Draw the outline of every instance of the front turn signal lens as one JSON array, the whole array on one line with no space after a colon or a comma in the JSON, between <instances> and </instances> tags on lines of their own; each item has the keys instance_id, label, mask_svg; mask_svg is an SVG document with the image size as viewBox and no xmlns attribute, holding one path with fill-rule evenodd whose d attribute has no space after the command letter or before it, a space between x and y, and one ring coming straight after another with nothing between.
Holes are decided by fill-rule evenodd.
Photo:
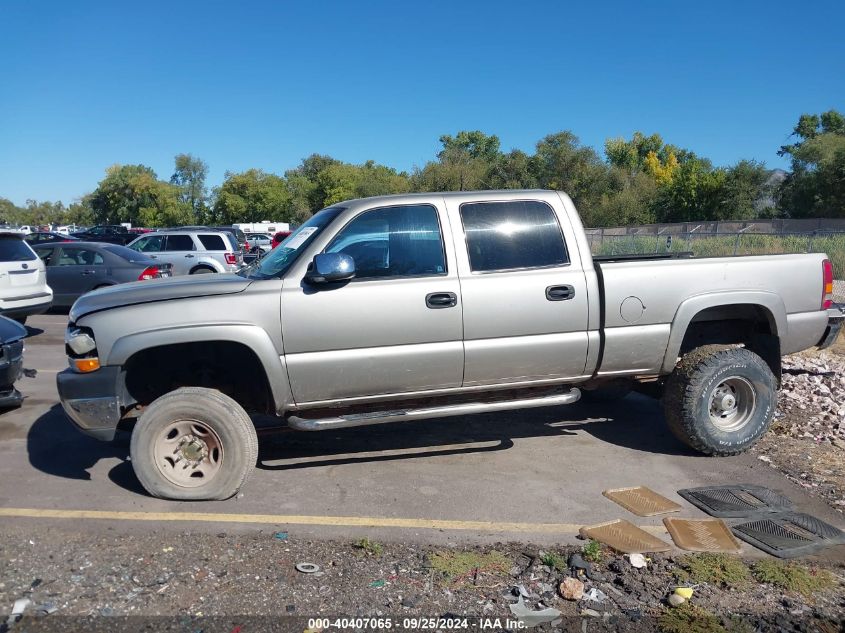
<instances>
[{"instance_id":1,"label":"front turn signal lens","mask_svg":"<svg viewBox=\"0 0 845 633\"><path fill-rule=\"evenodd\" d=\"M87 373L95 371L100 368L99 358L93 357L95 358L71 359L75 370L81 373Z\"/></svg>"}]
</instances>

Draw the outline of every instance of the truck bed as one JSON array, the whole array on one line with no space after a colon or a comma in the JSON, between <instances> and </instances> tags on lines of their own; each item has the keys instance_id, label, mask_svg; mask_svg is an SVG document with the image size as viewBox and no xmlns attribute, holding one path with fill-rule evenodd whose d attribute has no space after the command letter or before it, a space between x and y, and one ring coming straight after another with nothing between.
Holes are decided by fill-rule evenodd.
<instances>
[{"instance_id":1,"label":"truck bed","mask_svg":"<svg viewBox=\"0 0 845 633\"><path fill-rule=\"evenodd\" d=\"M766 306L762 318L770 320L777 329L783 354L792 353L815 345L826 313L820 311L823 254L798 254L703 258L653 256L593 257L593 264L597 274L601 304L591 301L591 309L601 310L600 323L590 322L600 328L602 344L598 375L665 373L664 356L671 343L670 338L686 331L686 324L678 321L691 318L708 307L709 296L720 296L724 305L726 295L737 304L712 313L707 317L717 323L743 316L743 303Z\"/></svg>"}]
</instances>

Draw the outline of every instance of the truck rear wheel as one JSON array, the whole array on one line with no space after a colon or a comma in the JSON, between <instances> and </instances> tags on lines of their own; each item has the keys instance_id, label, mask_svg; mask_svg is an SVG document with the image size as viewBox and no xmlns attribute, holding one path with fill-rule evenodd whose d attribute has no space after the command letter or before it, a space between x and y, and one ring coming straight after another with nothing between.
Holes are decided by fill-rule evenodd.
<instances>
[{"instance_id":1,"label":"truck rear wheel","mask_svg":"<svg viewBox=\"0 0 845 633\"><path fill-rule=\"evenodd\" d=\"M670 429L676 437L699 452L716 456L727 456L742 453L752 446L769 427L777 405L777 382L769 366L756 354L746 349L712 345L698 348L685 355L667 381L664 396L664 413Z\"/></svg>"},{"instance_id":2,"label":"truck rear wheel","mask_svg":"<svg viewBox=\"0 0 845 633\"><path fill-rule=\"evenodd\" d=\"M250 417L237 402L217 390L197 387L184 387L165 394L152 402L135 425L130 442L130 456L135 473L143 487L155 497L177 500L221 500L235 496L253 472L257 460L258 446L256 431Z\"/></svg>"}]
</instances>

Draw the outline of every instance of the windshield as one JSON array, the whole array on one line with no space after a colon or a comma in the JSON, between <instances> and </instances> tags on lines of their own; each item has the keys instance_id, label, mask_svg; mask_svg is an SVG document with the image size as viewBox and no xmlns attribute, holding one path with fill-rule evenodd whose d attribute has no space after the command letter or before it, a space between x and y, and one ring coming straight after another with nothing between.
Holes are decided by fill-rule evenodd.
<instances>
[{"instance_id":1,"label":"windshield","mask_svg":"<svg viewBox=\"0 0 845 633\"><path fill-rule=\"evenodd\" d=\"M318 212L296 229L270 253L239 272L240 275L251 279L270 279L282 276L302 252L344 209L343 207L330 207Z\"/></svg>"}]
</instances>

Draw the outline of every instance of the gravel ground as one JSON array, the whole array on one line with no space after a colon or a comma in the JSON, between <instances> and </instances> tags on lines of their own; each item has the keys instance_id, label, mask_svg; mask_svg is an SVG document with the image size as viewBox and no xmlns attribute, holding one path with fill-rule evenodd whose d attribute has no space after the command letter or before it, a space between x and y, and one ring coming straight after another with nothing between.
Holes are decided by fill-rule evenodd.
<instances>
[{"instance_id":1,"label":"gravel ground","mask_svg":"<svg viewBox=\"0 0 845 633\"><path fill-rule=\"evenodd\" d=\"M11 627L22 630L56 630L87 617L85 628L146 628L154 616L170 616L155 623L193 631L219 629L233 630L251 617L288 616L298 627L314 616L414 618L454 615L516 620L510 608L521 598L528 609L554 608L561 612L561 627L588 619L609 628L653 630L659 616L672 610L664 601L678 583L680 556L654 555L646 569L635 569L627 558L605 551L588 578L581 576L587 592L594 587L607 595L602 602L565 600L558 591L561 580L572 573L566 565L573 548L556 550L563 572L544 564L543 552L531 545L503 544L487 548L434 548L404 544L350 543L299 540L294 536L261 531L248 535L186 533L169 535L92 534L11 524L4 526L0 548L0 611L8 616L16 599L31 599L24 619ZM697 583L691 603L728 623L732 614L744 618L754 628L806 629L808 622L828 622L840 631L845 603L843 568L831 568L831 586L808 597L754 582L739 588L722 588L714 583ZM317 574L300 573L294 565L308 561L321 567Z\"/></svg>"},{"instance_id":2,"label":"gravel ground","mask_svg":"<svg viewBox=\"0 0 845 633\"><path fill-rule=\"evenodd\" d=\"M779 406L771 431L753 448L759 458L783 472L785 476L805 488L809 493L823 498L840 512L845 511L845 342L841 337L834 349L821 352L798 354L784 359L783 387L780 396Z\"/></svg>"}]
</instances>

